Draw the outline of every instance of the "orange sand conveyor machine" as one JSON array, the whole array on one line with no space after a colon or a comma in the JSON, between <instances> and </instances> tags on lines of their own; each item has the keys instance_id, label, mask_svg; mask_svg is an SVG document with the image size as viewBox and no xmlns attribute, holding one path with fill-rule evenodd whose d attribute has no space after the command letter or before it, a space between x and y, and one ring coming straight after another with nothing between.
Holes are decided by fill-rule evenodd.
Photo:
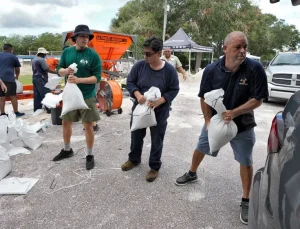
<instances>
[{"instance_id":1,"label":"orange sand conveyor machine","mask_svg":"<svg viewBox=\"0 0 300 229\"><path fill-rule=\"evenodd\" d=\"M122 106L123 95L121 87L118 82L113 79L122 75L116 71L118 70L113 70L116 63L129 48L131 44L136 45L137 41L137 35L132 35L122 34L91 30L95 38L88 43L88 46L96 51L100 57L102 61L102 79L100 82L99 89L97 92L97 97L99 104L100 109L105 112L107 116L110 116L113 110L117 110L120 115L122 111L121 104ZM74 31L62 32L63 47L67 41L74 45L74 42L70 39Z\"/></svg>"}]
</instances>

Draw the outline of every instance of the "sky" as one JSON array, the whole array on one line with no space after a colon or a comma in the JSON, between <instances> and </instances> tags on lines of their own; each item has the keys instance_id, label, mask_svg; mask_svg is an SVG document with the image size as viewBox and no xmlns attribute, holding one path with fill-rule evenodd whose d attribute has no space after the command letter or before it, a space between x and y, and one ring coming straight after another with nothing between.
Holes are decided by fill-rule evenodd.
<instances>
[{"instance_id":1,"label":"sky","mask_svg":"<svg viewBox=\"0 0 300 229\"><path fill-rule=\"evenodd\" d=\"M79 24L87 24L92 29L96 30L109 31L110 21L116 16L118 9L125 5L129 0L1 0L2 6L0 13L0 36L9 36L13 34L22 35L38 35L45 32L58 33L65 31L74 30L75 26ZM270 4L268 0L253 0L261 9L263 13L269 13L274 14L278 18L286 20L287 23L296 25L297 28L300 32L300 6L293 7L290 0L282 0L276 4Z\"/></svg>"}]
</instances>

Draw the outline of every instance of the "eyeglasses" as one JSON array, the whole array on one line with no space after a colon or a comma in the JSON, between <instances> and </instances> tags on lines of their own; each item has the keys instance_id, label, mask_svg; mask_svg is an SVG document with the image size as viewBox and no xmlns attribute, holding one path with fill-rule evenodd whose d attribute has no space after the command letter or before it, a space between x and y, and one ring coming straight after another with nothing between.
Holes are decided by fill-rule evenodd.
<instances>
[{"instance_id":1,"label":"eyeglasses","mask_svg":"<svg viewBox=\"0 0 300 229\"><path fill-rule=\"evenodd\" d=\"M155 54L155 52L151 53L152 52L143 52L141 53L147 57L150 57Z\"/></svg>"}]
</instances>

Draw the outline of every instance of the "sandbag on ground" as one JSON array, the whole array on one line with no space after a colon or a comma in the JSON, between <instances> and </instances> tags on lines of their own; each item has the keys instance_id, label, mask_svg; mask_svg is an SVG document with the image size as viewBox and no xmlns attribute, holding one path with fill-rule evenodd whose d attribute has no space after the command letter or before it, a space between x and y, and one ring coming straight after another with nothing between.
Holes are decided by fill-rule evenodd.
<instances>
[{"instance_id":1,"label":"sandbag on ground","mask_svg":"<svg viewBox=\"0 0 300 229\"><path fill-rule=\"evenodd\" d=\"M4 147L0 146L0 180L2 180L6 175L10 173L11 169L11 161L9 157L6 152L6 149Z\"/></svg>"}]
</instances>

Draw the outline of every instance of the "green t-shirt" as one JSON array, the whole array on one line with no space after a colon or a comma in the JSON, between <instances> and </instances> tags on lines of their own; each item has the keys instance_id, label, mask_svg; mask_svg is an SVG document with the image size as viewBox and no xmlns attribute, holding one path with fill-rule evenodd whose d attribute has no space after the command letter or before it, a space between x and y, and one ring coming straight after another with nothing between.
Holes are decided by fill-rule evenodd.
<instances>
[{"instance_id":1,"label":"green t-shirt","mask_svg":"<svg viewBox=\"0 0 300 229\"><path fill-rule=\"evenodd\" d=\"M101 78L102 64L99 55L93 50L89 48L86 48L82 50L77 50L75 46L71 47L67 48L63 51L59 64L57 68L57 72L62 68L68 68L71 64L76 63L78 70L74 75L80 78L86 78L94 75L97 79L98 84ZM84 99L87 99L95 96L95 84L77 84L83 95Z\"/></svg>"}]
</instances>

